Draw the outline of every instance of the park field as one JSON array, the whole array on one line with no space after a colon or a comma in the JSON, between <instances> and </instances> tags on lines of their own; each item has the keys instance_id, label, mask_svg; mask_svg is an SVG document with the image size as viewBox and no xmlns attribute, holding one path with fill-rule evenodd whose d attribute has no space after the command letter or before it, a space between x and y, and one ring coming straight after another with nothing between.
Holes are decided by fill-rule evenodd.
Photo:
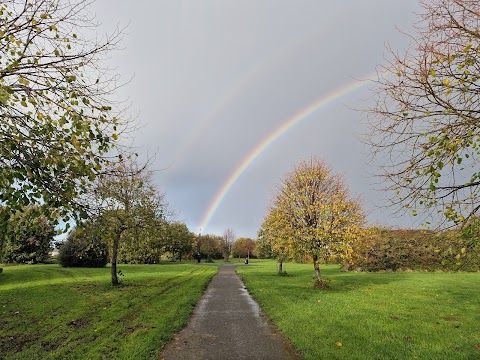
<instances>
[{"instance_id":1,"label":"park field","mask_svg":"<svg viewBox=\"0 0 480 360\"><path fill-rule=\"evenodd\" d=\"M324 276L330 280L330 288L326 290L313 289L313 264L286 264L287 277L276 276L276 265L274 261L251 260L250 265L237 265L237 271L251 294L262 307L269 317L307 359L436 359L480 359L480 273L430 273L426 272L370 273L341 272L337 265L320 266Z\"/></svg>"},{"instance_id":2,"label":"park field","mask_svg":"<svg viewBox=\"0 0 480 360\"><path fill-rule=\"evenodd\" d=\"M118 265L123 274L121 287L112 288L109 281L110 268L95 269L89 268L62 268L57 265L26 265L5 267L0 277L0 359L142 359L157 358L162 345L184 326L194 306L218 268L213 266L174 263L157 265Z\"/></svg>"}]
</instances>

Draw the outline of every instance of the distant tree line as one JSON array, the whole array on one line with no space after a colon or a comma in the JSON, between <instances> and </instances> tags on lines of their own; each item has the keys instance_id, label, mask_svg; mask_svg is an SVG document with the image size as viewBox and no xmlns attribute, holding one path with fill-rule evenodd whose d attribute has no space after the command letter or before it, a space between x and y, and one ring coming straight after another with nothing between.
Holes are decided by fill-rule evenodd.
<instances>
[{"instance_id":1,"label":"distant tree line","mask_svg":"<svg viewBox=\"0 0 480 360\"><path fill-rule=\"evenodd\" d=\"M122 235L117 257L117 263L142 264L157 264L163 259L168 258L172 261L191 258L194 235L190 232L185 224L176 222L168 222L164 220L157 223L158 227L129 231L125 231ZM112 245L109 233L101 229L101 224L89 223L73 229L70 233L65 242L57 244L59 248L59 261L62 266L72 267L76 266L83 267L103 267L112 259Z\"/></svg>"},{"instance_id":2,"label":"distant tree line","mask_svg":"<svg viewBox=\"0 0 480 360\"><path fill-rule=\"evenodd\" d=\"M56 245L59 250L59 261L62 266L75 267L102 267L111 261L112 252L110 234L100 219L86 221L71 229L65 241L53 241L57 232L54 226L42 212L40 208L30 206L12 213L4 208L0 208L0 262L4 263L25 264L32 264L45 262ZM172 222L162 219L157 226L123 233L118 253L118 263L146 264L159 263L162 257L174 260L191 259L194 242L194 234L190 233L186 225L178 222Z\"/></svg>"}]
</instances>

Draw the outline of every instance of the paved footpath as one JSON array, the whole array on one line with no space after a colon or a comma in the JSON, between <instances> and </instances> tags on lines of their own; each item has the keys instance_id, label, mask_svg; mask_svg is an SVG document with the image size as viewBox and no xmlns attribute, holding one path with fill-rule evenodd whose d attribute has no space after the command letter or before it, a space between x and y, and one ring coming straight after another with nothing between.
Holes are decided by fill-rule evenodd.
<instances>
[{"instance_id":1,"label":"paved footpath","mask_svg":"<svg viewBox=\"0 0 480 360\"><path fill-rule=\"evenodd\" d=\"M236 274L234 265L222 265L218 273L212 280L196 307L189 323L161 353L160 358L167 360L207 359L212 360L235 359L270 359L274 360L301 359L282 335L271 326L257 304L248 293L240 279Z\"/></svg>"}]
</instances>

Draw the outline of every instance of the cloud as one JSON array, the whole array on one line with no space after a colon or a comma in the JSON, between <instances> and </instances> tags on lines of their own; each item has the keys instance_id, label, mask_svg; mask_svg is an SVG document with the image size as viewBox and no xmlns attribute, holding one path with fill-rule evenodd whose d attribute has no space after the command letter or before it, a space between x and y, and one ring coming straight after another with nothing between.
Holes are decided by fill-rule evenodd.
<instances>
[{"instance_id":1,"label":"cloud","mask_svg":"<svg viewBox=\"0 0 480 360\"><path fill-rule=\"evenodd\" d=\"M219 2L211 1L143 1L134 2L119 1L113 6L105 1L96 2L93 9L106 32L118 24L130 23L124 43L125 49L113 55L109 61L127 79L134 75L132 82L122 89L122 95L132 100L132 113L139 113L139 120L145 125L135 136L135 144L142 147L142 151L157 152L154 168L166 170L157 173L156 179L169 200L192 231L198 231L202 217L221 187L250 151L278 126L316 100L358 77L371 73L383 59L385 42L390 40L394 47L406 47L406 40L395 30L395 26L410 30L417 1L375 0L356 2L337 2L305 1L298 2L256 1ZM367 104L361 100L369 98L368 90L364 88L342 98L317 112L280 138L250 165L222 201L205 231L220 234L228 227L235 229L238 235L255 236L266 210L271 195L282 175L301 159L316 155L330 162L335 169L346 173L354 191L364 194L367 206L373 208L380 198L379 194L371 190L366 156L354 133L362 131L360 123L361 114L347 108ZM372 217L372 221L387 223L392 220L382 213Z\"/></svg>"}]
</instances>

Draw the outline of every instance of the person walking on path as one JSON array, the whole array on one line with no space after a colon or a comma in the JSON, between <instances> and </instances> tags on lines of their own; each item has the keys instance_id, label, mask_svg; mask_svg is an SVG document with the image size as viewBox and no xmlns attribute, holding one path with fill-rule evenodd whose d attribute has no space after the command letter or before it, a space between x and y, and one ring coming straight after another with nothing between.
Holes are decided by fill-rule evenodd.
<instances>
[{"instance_id":1,"label":"person walking on path","mask_svg":"<svg viewBox=\"0 0 480 360\"><path fill-rule=\"evenodd\" d=\"M160 359L173 360L205 359L210 360L233 359L265 359L280 360L301 359L286 339L268 323L267 319L262 313L258 305L247 292L242 282L236 273L234 265L222 265L218 273L212 280L196 307L188 325L164 348L160 355Z\"/></svg>"}]
</instances>

